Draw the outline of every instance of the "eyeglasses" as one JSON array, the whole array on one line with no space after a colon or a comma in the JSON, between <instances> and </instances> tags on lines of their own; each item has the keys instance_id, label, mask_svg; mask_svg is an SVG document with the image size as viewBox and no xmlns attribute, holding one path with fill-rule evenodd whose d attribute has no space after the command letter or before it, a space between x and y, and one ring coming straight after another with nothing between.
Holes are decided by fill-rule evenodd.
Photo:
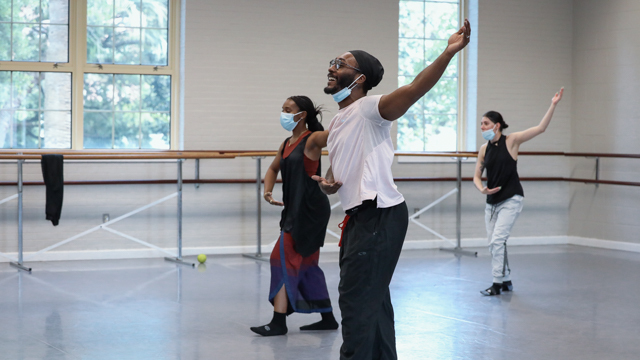
<instances>
[{"instance_id":1,"label":"eyeglasses","mask_svg":"<svg viewBox=\"0 0 640 360\"><path fill-rule=\"evenodd\" d=\"M341 60L336 58L337 59L332 59L330 62L330 66L335 66L336 70L339 70L342 66L350 68L355 70L359 72L363 72L361 70L357 68L352 66Z\"/></svg>"}]
</instances>

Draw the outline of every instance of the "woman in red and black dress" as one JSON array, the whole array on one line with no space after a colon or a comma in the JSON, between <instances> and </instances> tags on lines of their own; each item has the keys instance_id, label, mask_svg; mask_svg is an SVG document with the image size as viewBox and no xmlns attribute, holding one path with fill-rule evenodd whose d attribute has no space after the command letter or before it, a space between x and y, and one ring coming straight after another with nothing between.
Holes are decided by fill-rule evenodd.
<instances>
[{"instance_id":1,"label":"woman in red and black dress","mask_svg":"<svg viewBox=\"0 0 640 360\"><path fill-rule=\"evenodd\" d=\"M281 115L281 125L288 131L292 131L292 136L288 137L280 147L276 157L266 173L264 183L264 197L270 204L284 207L280 222L281 234L271 254L271 282L269 300L274 306L273 318L269 324L250 328L253 332L265 336L283 335L287 333L286 316L294 312L305 313L319 312L322 316L322 320L314 324L303 326L300 330L334 330L338 328L338 324L334 317L323 271L318 267L319 249L323 245L331 210L328 198L320 189L317 182L310 177L321 174L320 160L322 148L326 146L328 132L324 130L318 119L321 114L321 108L315 106L307 96L292 96L284 102ZM273 200L272 191L279 172L282 172L283 190L283 202Z\"/></svg>"}]
</instances>

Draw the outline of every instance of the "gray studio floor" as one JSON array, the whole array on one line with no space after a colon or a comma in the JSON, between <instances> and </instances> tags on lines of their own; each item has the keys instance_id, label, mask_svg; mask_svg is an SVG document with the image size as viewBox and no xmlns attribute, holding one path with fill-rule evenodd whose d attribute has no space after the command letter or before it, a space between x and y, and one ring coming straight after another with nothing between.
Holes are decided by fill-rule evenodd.
<instances>
[{"instance_id":1,"label":"gray studio floor","mask_svg":"<svg viewBox=\"0 0 640 360\"><path fill-rule=\"evenodd\" d=\"M266 323L271 318L272 308L266 299L269 285L269 264L235 256L210 256L205 268L190 268L155 259L32 263L33 274L19 272L5 263L0 264L0 359L257 359L338 359L341 336L339 331L301 333L297 327L318 320L320 316L295 314L288 318L289 335L265 339L249 331L249 327ZM406 251L400 261L391 287L395 311L399 359L640 359L640 254L571 246L547 246L542 247L512 247L510 253L515 290L512 294L488 298L478 292L489 285L490 259L482 248L478 258L460 257L437 251ZM336 304L338 278L337 253L328 253L320 257L332 298Z\"/></svg>"}]
</instances>

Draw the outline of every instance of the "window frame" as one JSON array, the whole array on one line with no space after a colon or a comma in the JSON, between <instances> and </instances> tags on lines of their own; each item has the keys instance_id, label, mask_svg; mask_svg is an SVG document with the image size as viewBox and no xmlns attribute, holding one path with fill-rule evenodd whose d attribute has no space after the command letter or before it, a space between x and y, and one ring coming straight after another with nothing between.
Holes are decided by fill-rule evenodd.
<instances>
[{"instance_id":1,"label":"window frame","mask_svg":"<svg viewBox=\"0 0 640 360\"><path fill-rule=\"evenodd\" d=\"M71 150L84 150L84 116L83 109L84 101L83 94L85 73L149 75L171 75L170 133L170 150L179 150L179 138L180 122L179 115L180 83L180 35L181 1L168 0L168 51L167 66L140 65L98 64L87 64L87 0L69 0L69 26L68 63L12 61L0 61L0 71L58 72L71 73ZM131 151L148 151L152 149L127 149ZM119 149L100 149L106 151L122 151Z\"/></svg>"},{"instance_id":2,"label":"window frame","mask_svg":"<svg viewBox=\"0 0 640 360\"><path fill-rule=\"evenodd\" d=\"M467 150L469 141L467 136L467 113L466 109L467 103L467 73L466 69L468 56L466 48L457 55L458 77L457 105L456 128L456 151L463 151ZM436 158L438 159L407 156L400 156L398 161L403 163L428 162L448 162L452 160L445 158ZM461 25L468 16L469 11L467 0L458 0L458 24ZM420 2L424 3L431 2L454 3L451 1L423 0L399 0L399 2ZM434 151L418 151L396 150L397 152L428 153ZM403 76L398 68L397 77ZM396 134L396 141L397 143L399 130ZM400 40L400 35L397 39Z\"/></svg>"}]
</instances>

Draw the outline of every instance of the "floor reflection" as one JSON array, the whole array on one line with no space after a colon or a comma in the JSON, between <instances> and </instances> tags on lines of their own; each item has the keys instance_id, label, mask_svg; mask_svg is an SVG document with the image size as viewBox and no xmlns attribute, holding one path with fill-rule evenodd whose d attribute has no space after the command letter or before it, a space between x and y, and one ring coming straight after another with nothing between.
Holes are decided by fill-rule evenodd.
<instances>
[{"instance_id":1,"label":"floor reflection","mask_svg":"<svg viewBox=\"0 0 640 360\"><path fill-rule=\"evenodd\" d=\"M341 331L301 332L298 327L319 320L319 315L294 314L286 319L290 331L286 336L262 338L249 331L249 327L270 320L273 309L267 300L270 264L236 256L209 256L207 262L196 268L185 267L157 259L37 263L31 275L8 267L0 268L0 319L0 359L137 359L169 360L214 359L271 360L279 359L314 360L337 359L341 344ZM634 359L640 351L640 309L636 305L640 293L633 277L619 274L633 274L640 264L640 254L567 246L517 247L510 251L515 292L485 298L478 292L487 287L490 280L490 258L482 253L478 258L462 257L438 251L406 251L401 257L391 286L396 322L397 347L400 359ZM340 318L337 289L339 278L337 254L325 253L321 259L336 317Z\"/></svg>"}]
</instances>

